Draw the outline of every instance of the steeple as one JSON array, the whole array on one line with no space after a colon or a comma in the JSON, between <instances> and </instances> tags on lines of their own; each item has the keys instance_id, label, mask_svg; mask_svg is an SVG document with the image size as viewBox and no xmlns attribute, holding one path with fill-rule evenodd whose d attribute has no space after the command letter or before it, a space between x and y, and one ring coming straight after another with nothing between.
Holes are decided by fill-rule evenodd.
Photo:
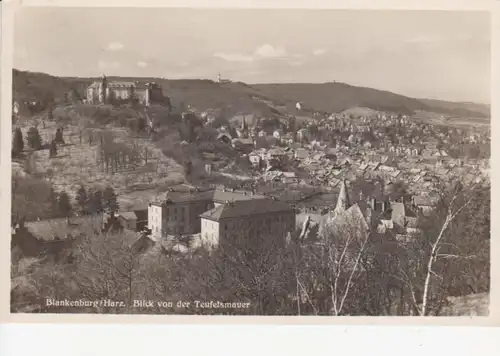
<instances>
[{"instance_id":1,"label":"steeple","mask_svg":"<svg viewBox=\"0 0 500 356\"><path fill-rule=\"evenodd\" d=\"M345 179L344 179L341 184L340 192L339 195L335 209L336 213L347 210L349 208L350 204L347 188L347 184Z\"/></svg>"},{"instance_id":2,"label":"steeple","mask_svg":"<svg viewBox=\"0 0 500 356\"><path fill-rule=\"evenodd\" d=\"M244 131L248 130L248 129L246 121L246 117L244 115L242 119L241 130Z\"/></svg>"}]
</instances>

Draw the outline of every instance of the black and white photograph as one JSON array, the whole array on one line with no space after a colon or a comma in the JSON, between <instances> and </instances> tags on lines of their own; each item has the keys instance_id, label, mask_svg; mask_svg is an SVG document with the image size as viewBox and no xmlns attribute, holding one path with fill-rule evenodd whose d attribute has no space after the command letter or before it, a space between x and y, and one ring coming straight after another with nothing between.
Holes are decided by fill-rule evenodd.
<instances>
[{"instance_id":1,"label":"black and white photograph","mask_svg":"<svg viewBox=\"0 0 500 356\"><path fill-rule=\"evenodd\" d=\"M491 14L487 11L420 10L85 7L19 7L14 14L12 64L10 314L80 314L250 316L478 317L490 315L491 96Z\"/></svg>"}]
</instances>

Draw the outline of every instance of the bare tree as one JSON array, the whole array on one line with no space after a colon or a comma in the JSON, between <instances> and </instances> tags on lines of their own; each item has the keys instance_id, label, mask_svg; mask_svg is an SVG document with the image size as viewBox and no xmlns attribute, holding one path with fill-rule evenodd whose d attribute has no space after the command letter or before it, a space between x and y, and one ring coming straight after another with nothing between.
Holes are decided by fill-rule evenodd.
<instances>
[{"instance_id":1,"label":"bare tree","mask_svg":"<svg viewBox=\"0 0 500 356\"><path fill-rule=\"evenodd\" d=\"M431 216L421 217L420 222L421 233L413 238L408 249L413 251L411 256L400 269L400 278L406 285L409 291L411 305L417 315L424 316L438 313L449 291L443 290L443 287L447 285L446 280L451 279L456 272L450 269L452 260L473 260L477 258L477 254L470 249L465 254L464 247L466 232L463 222L474 225L477 229L482 227L473 220L475 209L470 209L481 189L476 185L466 190L460 184L450 188L440 188L440 199L435 211ZM463 269L458 273L464 273Z\"/></svg>"},{"instance_id":2,"label":"bare tree","mask_svg":"<svg viewBox=\"0 0 500 356\"><path fill-rule=\"evenodd\" d=\"M78 274L74 276L79 289L84 296L95 299L107 299L125 302L128 307L132 307L135 292L139 277L140 261L140 256L134 244L135 240L125 239L123 234L111 233L102 233L97 229L87 229L77 249L76 260ZM124 311L123 307L117 310Z\"/></svg>"},{"instance_id":3,"label":"bare tree","mask_svg":"<svg viewBox=\"0 0 500 356\"><path fill-rule=\"evenodd\" d=\"M352 290L356 277L363 272L360 262L364 254L370 235L369 227L363 218L345 214L347 215L337 217L331 224L327 224L321 231L323 259L326 267L324 272L324 276L330 295L330 300L331 304L330 313L337 316L345 313L347 299Z\"/></svg>"}]
</instances>

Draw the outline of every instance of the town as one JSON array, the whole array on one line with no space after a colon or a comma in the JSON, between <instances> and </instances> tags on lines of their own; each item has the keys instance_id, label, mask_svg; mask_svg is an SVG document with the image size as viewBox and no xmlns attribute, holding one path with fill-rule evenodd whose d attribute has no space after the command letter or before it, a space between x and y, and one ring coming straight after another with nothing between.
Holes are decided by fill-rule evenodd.
<instances>
[{"instance_id":1,"label":"town","mask_svg":"<svg viewBox=\"0 0 500 356\"><path fill-rule=\"evenodd\" d=\"M197 108L194 103L174 104L170 93L159 84L112 80L104 76L89 84L81 93L72 90L60 101L43 106L41 102L13 102L13 198L12 239L13 255L27 257L52 256L56 264L69 264L78 259L79 245L90 235L119 235L120 250L123 244L135 260L148 260L142 264L160 266L157 258L168 258L172 261L190 261L202 252L240 255L242 251L262 254L287 250L294 241L299 241L299 249L330 249L327 236L355 236L345 242L344 251L354 249L353 265L346 268L351 277L364 269L357 265L374 236L392 241L400 248L408 249L421 243L422 235L432 234L426 223L442 215L447 193L455 192L451 202L461 194L461 208L447 207L450 220L469 204L465 191L482 197L489 196L490 146L490 124L459 121L451 115L416 112L407 114L364 108L355 108L331 113L307 109L308 103L298 102L265 115L254 112L242 112L229 116L217 108ZM308 313L319 313L305 286L291 300ZM45 210L39 206L33 211L21 200L37 199L22 186L27 184L44 196L40 202L48 206ZM423 310L411 300L400 305L396 311L389 305L386 314L419 313ZM330 300L331 305L323 313L341 314L340 300ZM213 86L234 85L219 75ZM74 157L76 167L65 166L64 156ZM92 151L91 159L76 154L82 150ZM434 222L445 231L451 221ZM489 240L489 227L482 226L485 234L481 241ZM166 179L174 171L176 179ZM300 285L297 271L293 279ZM124 182L134 176L137 182ZM168 141L169 148L159 145ZM126 111L129 118L120 118ZM347 263L340 258L337 264ZM349 284L342 292L349 292Z\"/></svg>"}]
</instances>

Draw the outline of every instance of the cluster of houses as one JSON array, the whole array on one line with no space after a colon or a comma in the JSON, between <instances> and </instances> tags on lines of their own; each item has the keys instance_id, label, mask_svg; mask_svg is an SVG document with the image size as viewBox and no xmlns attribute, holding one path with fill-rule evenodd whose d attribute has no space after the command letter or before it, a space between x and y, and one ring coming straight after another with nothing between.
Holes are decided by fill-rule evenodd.
<instances>
[{"instance_id":1,"label":"cluster of houses","mask_svg":"<svg viewBox=\"0 0 500 356\"><path fill-rule=\"evenodd\" d=\"M319 120L306 122L306 126L293 133L283 134L283 130L278 128L270 135L254 126L250 128L244 116L239 116L240 124L236 129L236 137L231 137L227 128L221 128L218 139L244 152L247 156L253 170L250 175L254 177L260 175L264 181L280 181L284 183L299 183L337 189L343 179L351 180L364 179L368 180L381 179L389 183L402 181L410 192L428 192L433 190L438 183L459 179L469 183L477 183L489 180L489 159L459 158L452 158L441 145L458 140L462 142L485 142L489 139L485 133L460 129L453 129L453 134L437 130L431 125L415 122L407 116L378 114L371 117L363 117L355 119L345 114L335 114ZM327 132L334 133L334 137L328 137L324 140L319 137L313 138L309 126L316 125L315 130L324 135ZM396 133L388 140L384 130L388 127L392 127ZM371 133L372 141L362 139L367 132ZM298 174L299 170L308 174Z\"/></svg>"}]
</instances>

